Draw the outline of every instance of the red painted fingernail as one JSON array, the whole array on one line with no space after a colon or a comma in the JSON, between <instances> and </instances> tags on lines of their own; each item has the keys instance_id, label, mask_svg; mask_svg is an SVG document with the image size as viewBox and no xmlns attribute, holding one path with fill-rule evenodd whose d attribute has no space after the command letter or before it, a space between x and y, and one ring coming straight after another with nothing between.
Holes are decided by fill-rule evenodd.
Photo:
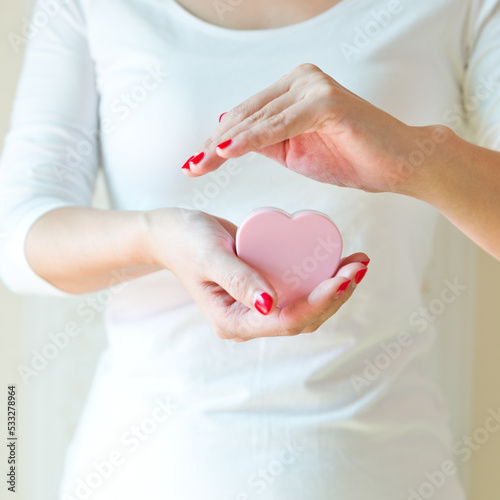
<instances>
[{"instance_id":1,"label":"red painted fingernail","mask_svg":"<svg viewBox=\"0 0 500 500\"><path fill-rule=\"evenodd\" d=\"M220 123L222 118L226 113L227 112L225 112L221 114L219 118L219 123Z\"/></svg>"},{"instance_id":2,"label":"red painted fingernail","mask_svg":"<svg viewBox=\"0 0 500 500\"><path fill-rule=\"evenodd\" d=\"M257 310L262 314L265 315L269 314L273 304L273 300L272 298L268 293L264 292L265 293L260 294L255 301L254 305Z\"/></svg>"},{"instance_id":3,"label":"red painted fingernail","mask_svg":"<svg viewBox=\"0 0 500 500\"><path fill-rule=\"evenodd\" d=\"M351 282L352 280L349 279L340 285L336 293L336 296L339 297L343 294Z\"/></svg>"},{"instance_id":4,"label":"red painted fingernail","mask_svg":"<svg viewBox=\"0 0 500 500\"><path fill-rule=\"evenodd\" d=\"M363 261L361 261L361 264L366 265L368 265L370 261L370 259Z\"/></svg>"},{"instance_id":5,"label":"red painted fingernail","mask_svg":"<svg viewBox=\"0 0 500 500\"><path fill-rule=\"evenodd\" d=\"M220 149L224 149L226 148L232 143L232 139L229 139L221 143L216 147Z\"/></svg>"},{"instance_id":6,"label":"red painted fingernail","mask_svg":"<svg viewBox=\"0 0 500 500\"><path fill-rule=\"evenodd\" d=\"M367 271L367 268L366 268L358 271L354 278L356 284L359 284L364 277Z\"/></svg>"},{"instance_id":7,"label":"red painted fingernail","mask_svg":"<svg viewBox=\"0 0 500 500\"><path fill-rule=\"evenodd\" d=\"M189 162L194 164L195 165L197 164L204 158L205 154L206 153L202 152L197 155L193 157L189 160Z\"/></svg>"},{"instance_id":8,"label":"red painted fingernail","mask_svg":"<svg viewBox=\"0 0 500 500\"><path fill-rule=\"evenodd\" d=\"M182 167L182 169L186 169L190 170L189 163L193 158L193 156L191 156L185 163Z\"/></svg>"}]
</instances>

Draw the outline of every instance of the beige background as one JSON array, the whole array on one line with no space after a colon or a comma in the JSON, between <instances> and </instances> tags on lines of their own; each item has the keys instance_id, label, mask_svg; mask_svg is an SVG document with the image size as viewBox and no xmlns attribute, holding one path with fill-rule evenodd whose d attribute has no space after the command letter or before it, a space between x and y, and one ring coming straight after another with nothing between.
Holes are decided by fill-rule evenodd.
<instances>
[{"instance_id":1,"label":"beige background","mask_svg":"<svg viewBox=\"0 0 500 500\"><path fill-rule=\"evenodd\" d=\"M473 418L471 431L483 425L489 408L500 409L500 365L498 361L500 354L500 274L500 263L481 251L478 255L478 280L476 341ZM27 419L36 418L23 412L23 397L22 384L17 373L17 368L22 358L21 332L23 323L27 318L23 315L24 299L13 295L0 284L0 353L2 392L8 383L17 383L19 388L20 416L19 426L21 430L27 428ZM8 129L11 106L22 61L22 52L15 54L7 40L7 34L11 32L20 33L24 11L24 3L0 0L0 64L2 75L0 82L0 148L3 143L3 138ZM471 487L469 497L474 500L498 500L500 496L500 432L496 432L473 455L471 461ZM23 452L27 444L21 440L18 451L21 458L21 472L18 492L14 498L27 498L24 485L30 479L22 476ZM5 406L3 402L0 417L1 435L4 435L5 423ZM2 472L6 462L3 451L0 455ZM2 484L0 497L4 495L4 484Z\"/></svg>"}]
</instances>

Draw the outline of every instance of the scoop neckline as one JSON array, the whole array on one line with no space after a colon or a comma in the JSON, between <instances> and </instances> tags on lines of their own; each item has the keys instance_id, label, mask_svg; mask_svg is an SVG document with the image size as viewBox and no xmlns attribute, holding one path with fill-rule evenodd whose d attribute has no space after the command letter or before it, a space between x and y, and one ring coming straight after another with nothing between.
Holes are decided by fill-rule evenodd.
<instances>
[{"instance_id":1,"label":"scoop neckline","mask_svg":"<svg viewBox=\"0 0 500 500\"><path fill-rule=\"evenodd\" d=\"M279 27L259 29L235 29L223 27L206 21L198 17L190 12L175 0L167 0L168 4L187 22L191 24L195 27L209 33L217 35L246 38L251 37L255 38L269 36L293 33L312 27L326 20L335 14L349 3L349 0L342 0L317 15L299 22Z\"/></svg>"}]
</instances>

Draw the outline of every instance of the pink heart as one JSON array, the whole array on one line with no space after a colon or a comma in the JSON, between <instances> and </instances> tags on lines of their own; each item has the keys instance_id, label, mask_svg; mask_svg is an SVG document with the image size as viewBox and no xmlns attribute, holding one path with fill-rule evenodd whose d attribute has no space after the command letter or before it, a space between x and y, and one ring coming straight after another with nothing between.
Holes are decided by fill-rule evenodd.
<instances>
[{"instance_id":1,"label":"pink heart","mask_svg":"<svg viewBox=\"0 0 500 500\"><path fill-rule=\"evenodd\" d=\"M279 209L271 207L263 207L252 211L245 219L239 227L236 234L236 254L245 262L262 273L274 286L278 294L278 307L283 307L308 294L321 282L332 277L336 272L342 255L342 240L339 230L329 217L317 211L303 210L291 215Z\"/></svg>"}]
</instances>

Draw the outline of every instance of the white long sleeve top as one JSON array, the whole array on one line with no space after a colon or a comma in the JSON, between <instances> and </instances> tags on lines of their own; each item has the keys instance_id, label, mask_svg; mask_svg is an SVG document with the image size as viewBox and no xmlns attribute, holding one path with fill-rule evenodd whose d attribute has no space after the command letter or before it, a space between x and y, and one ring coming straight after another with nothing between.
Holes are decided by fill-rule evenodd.
<instances>
[{"instance_id":1,"label":"white long sleeve top","mask_svg":"<svg viewBox=\"0 0 500 500\"><path fill-rule=\"evenodd\" d=\"M391 193L375 194L313 182L254 153L227 163L215 173L194 179L183 176L181 166L213 129L220 114L269 85L302 62L313 63L355 93L411 125L444 124L468 134L477 144L498 149L500 142L500 4L492 0L344 0L318 16L290 26L263 30L232 30L205 23L171 0L38 0L22 72L0 164L0 277L15 293L68 296L36 274L25 259L24 242L31 225L43 214L58 207L90 205L99 168L103 169L114 209L144 210L167 206L194 208L240 223L247 213L258 206L275 206L291 213L301 209L316 209L332 217L343 235L346 254L363 250L371 256L370 272L351 300L315 333L288 338L264 338L237 344L220 340L178 279L166 270L133 280L118 292L107 294L106 323L108 347L100 362L91 393L67 458L60 499L85 498L86 490L96 499L250 500L412 499L459 500L465 496L452 464L465 455L450 439L446 402L429 375L436 332L422 314L423 274L433 250L433 232L439 213L424 202ZM460 293L460 280L449 279L445 296ZM85 304L78 312L82 319L93 313ZM225 2L226 16L238 2Z\"/></svg>"}]
</instances>

